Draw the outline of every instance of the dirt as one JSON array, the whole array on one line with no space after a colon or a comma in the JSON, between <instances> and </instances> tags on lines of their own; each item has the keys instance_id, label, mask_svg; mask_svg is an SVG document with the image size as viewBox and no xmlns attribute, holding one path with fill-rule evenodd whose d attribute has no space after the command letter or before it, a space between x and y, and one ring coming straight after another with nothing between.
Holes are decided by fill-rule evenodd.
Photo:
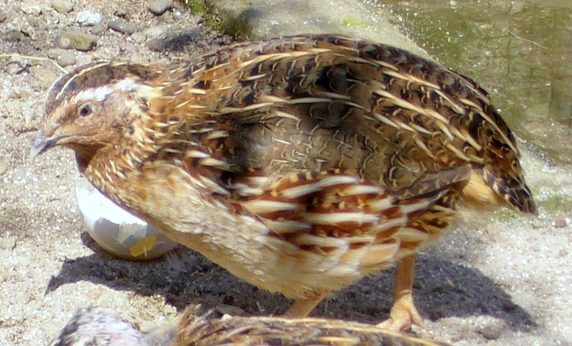
<instances>
[{"instance_id":1,"label":"dirt","mask_svg":"<svg viewBox=\"0 0 572 346\"><path fill-rule=\"evenodd\" d=\"M28 154L43 113L44 96L52 81L62 72L50 61L0 55L0 209L0 345L46 345L59 331L78 308L94 305L103 307L144 328L172 318L189 304L202 304L204 308L250 315L264 315L283 312L290 302L280 295L264 292L237 279L192 251L180 248L157 260L145 262L132 262L118 259L101 250L84 231L75 199L75 187L80 178L72 153L61 149L53 150L29 163ZM420 254L415 291L417 305L426 322L424 328L414 328L414 333L461 345L572 345L572 297L570 293L572 249L569 205L548 210L541 204L540 218L534 219L507 212L485 216L449 233L439 243ZM180 5L160 16L151 14L144 2L130 0L76 1L72 13L58 14L47 0L0 3L0 54L17 54L35 57L45 57L61 35L70 31L90 32L91 27L81 27L75 22L78 12L85 10L102 13L104 24L115 18L137 24L139 30L169 23L169 34L177 33L195 48L163 52L151 51L145 42L139 43L131 36L106 29L97 36L97 47L87 52L71 50L78 61L67 69L97 60L129 60L139 62L163 62L184 57L230 40L205 28L201 15L194 15ZM374 323L387 318L392 296L393 271L388 271L341 291L320 305L312 315ZM529 150L524 150L523 164L529 174L529 183L541 201L549 201L553 195L571 195L571 169L547 162Z\"/></svg>"}]
</instances>

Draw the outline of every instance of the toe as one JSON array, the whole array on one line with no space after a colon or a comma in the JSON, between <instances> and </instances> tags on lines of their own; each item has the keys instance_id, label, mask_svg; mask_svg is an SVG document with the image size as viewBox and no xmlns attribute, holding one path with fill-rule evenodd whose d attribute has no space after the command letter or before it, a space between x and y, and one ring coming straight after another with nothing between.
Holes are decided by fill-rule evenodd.
<instances>
[{"instance_id":1,"label":"toe","mask_svg":"<svg viewBox=\"0 0 572 346\"><path fill-rule=\"evenodd\" d=\"M413 298L411 294L405 295L395 302L391 310L389 319L377 325L378 327L395 331L403 331L409 329L413 323L423 328L423 320L417 310L413 302Z\"/></svg>"}]
</instances>

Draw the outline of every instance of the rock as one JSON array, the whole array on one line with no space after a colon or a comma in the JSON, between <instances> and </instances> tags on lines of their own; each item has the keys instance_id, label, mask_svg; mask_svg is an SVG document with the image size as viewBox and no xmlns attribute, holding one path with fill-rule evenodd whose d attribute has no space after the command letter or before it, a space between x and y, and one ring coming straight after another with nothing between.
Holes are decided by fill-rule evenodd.
<instances>
[{"instance_id":1,"label":"rock","mask_svg":"<svg viewBox=\"0 0 572 346\"><path fill-rule=\"evenodd\" d=\"M147 37L143 32L137 32L133 34L132 33L131 37L135 42L140 44L144 42L146 42L145 41Z\"/></svg>"},{"instance_id":2,"label":"rock","mask_svg":"<svg viewBox=\"0 0 572 346\"><path fill-rule=\"evenodd\" d=\"M72 46L72 42L70 38L65 36L61 36L56 39L55 45L60 48L65 49L69 49L73 48Z\"/></svg>"},{"instance_id":3,"label":"rock","mask_svg":"<svg viewBox=\"0 0 572 346\"><path fill-rule=\"evenodd\" d=\"M70 12L73 8L74 3L70 0L52 0L51 2L51 6L59 13L66 13Z\"/></svg>"},{"instance_id":4,"label":"rock","mask_svg":"<svg viewBox=\"0 0 572 346\"><path fill-rule=\"evenodd\" d=\"M64 49L60 49L54 48L55 49L50 49L47 53L48 57L57 61L59 65L63 67L73 65L76 63L76 57L74 53L70 51Z\"/></svg>"},{"instance_id":5,"label":"rock","mask_svg":"<svg viewBox=\"0 0 572 346\"><path fill-rule=\"evenodd\" d=\"M149 40L145 43L148 48L155 51L167 51L171 50L175 51L183 49L182 47L188 46L192 44L198 44L202 39L202 34L196 30L192 29L193 30L189 30L177 32L170 32L159 36Z\"/></svg>"},{"instance_id":6,"label":"rock","mask_svg":"<svg viewBox=\"0 0 572 346\"><path fill-rule=\"evenodd\" d=\"M21 98L25 99L29 99L31 95L28 91L24 90L22 90L18 93L20 94Z\"/></svg>"},{"instance_id":7,"label":"rock","mask_svg":"<svg viewBox=\"0 0 572 346\"><path fill-rule=\"evenodd\" d=\"M36 79L46 85L50 85L56 80L60 77L54 72L45 68L37 66L33 66L31 69L32 73Z\"/></svg>"},{"instance_id":8,"label":"rock","mask_svg":"<svg viewBox=\"0 0 572 346\"><path fill-rule=\"evenodd\" d=\"M7 15L4 11L0 10L0 23L3 22L7 19Z\"/></svg>"},{"instance_id":9,"label":"rock","mask_svg":"<svg viewBox=\"0 0 572 346\"><path fill-rule=\"evenodd\" d=\"M17 30L9 30L6 34L4 39L9 42L18 42L24 40L25 38L24 34L21 31Z\"/></svg>"},{"instance_id":10,"label":"rock","mask_svg":"<svg viewBox=\"0 0 572 346\"><path fill-rule=\"evenodd\" d=\"M127 18L127 16L128 14L126 9L122 7L118 8L120 9L116 9L114 13L117 17L122 18Z\"/></svg>"},{"instance_id":11,"label":"rock","mask_svg":"<svg viewBox=\"0 0 572 346\"><path fill-rule=\"evenodd\" d=\"M558 215L555 220L554 222L554 226L557 228L563 228L567 226L567 221L565 216L563 215Z\"/></svg>"},{"instance_id":12,"label":"rock","mask_svg":"<svg viewBox=\"0 0 572 346\"><path fill-rule=\"evenodd\" d=\"M57 59L62 53L67 51L65 49L53 48L54 49L49 49L46 53L47 56L51 59Z\"/></svg>"},{"instance_id":13,"label":"rock","mask_svg":"<svg viewBox=\"0 0 572 346\"><path fill-rule=\"evenodd\" d=\"M147 48L153 51L164 51L165 49L165 45L164 40L163 40L159 38L154 38L152 39L147 41L145 45L147 46Z\"/></svg>"},{"instance_id":14,"label":"rock","mask_svg":"<svg viewBox=\"0 0 572 346\"><path fill-rule=\"evenodd\" d=\"M121 52L129 54L133 54L137 52L139 50L137 46L131 43L128 43L120 45L119 49L120 51Z\"/></svg>"},{"instance_id":15,"label":"rock","mask_svg":"<svg viewBox=\"0 0 572 346\"><path fill-rule=\"evenodd\" d=\"M7 163L3 161L0 161L0 176L5 174L8 170L8 166L9 167Z\"/></svg>"},{"instance_id":16,"label":"rock","mask_svg":"<svg viewBox=\"0 0 572 346\"><path fill-rule=\"evenodd\" d=\"M479 333L484 337L489 340L495 340L499 338L503 332L503 331L506 327L504 323L500 322L498 323L491 323L486 325L479 329Z\"/></svg>"},{"instance_id":17,"label":"rock","mask_svg":"<svg viewBox=\"0 0 572 346\"><path fill-rule=\"evenodd\" d=\"M95 24L90 31L92 34L97 35L103 33L106 29L105 25L101 24L103 23L97 23L99 24Z\"/></svg>"},{"instance_id":18,"label":"rock","mask_svg":"<svg viewBox=\"0 0 572 346\"><path fill-rule=\"evenodd\" d=\"M85 33L76 31L71 31L64 34L64 35L71 40L71 45L74 49L82 51L89 51L95 48L96 44L96 37L90 34Z\"/></svg>"},{"instance_id":19,"label":"rock","mask_svg":"<svg viewBox=\"0 0 572 346\"><path fill-rule=\"evenodd\" d=\"M543 220L539 219L534 219L531 224L533 228L539 229L537 228L542 228L544 227L544 223Z\"/></svg>"},{"instance_id":20,"label":"rock","mask_svg":"<svg viewBox=\"0 0 572 346\"><path fill-rule=\"evenodd\" d=\"M373 291L371 286L367 285L363 285L359 287L360 292L366 294L368 294L372 292Z\"/></svg>"},{"instance_id":21,"label":"rock","mask_svg":"<svg viewBox=\"0 0 572 346\"><path fill-rule=\"evenodd\" d=\"M175 11L174 13L173 11L172 18L175 20L179 20L183 18L183 13L180 11Z\"/></svg>"},{"instance_id":22,"label":"rock","mask_svg":"<svg viewBox=\"0 0 572 346\"><path fill-rule=\"evenodd\" d=\"M24 4L21 6L21 10L26 14L31 15L39 15L42 13L42 9L40 6L32 4Z\"/></svg>"},{"instance_id":23,"label":"rock","mask_svg":"<svg viewBox=\"0 0 572 346\"><path fill-rule=\"evenodd\" d=\"M150 27L144 30L143 33L149 38L154 38L159 36L170 30L172 27L172 25L164 24L166 25L159 25Z\"/></svg>"},{"instance_id":24,"label":"rock","mask_svg":"<svg viewBox=\"0 0 572 346\"><path fill-rule=\"evenodd\" d=\"M102 22L103 18L102 14L96 12L88 11L80 11L76 17L76 21L79 25L84 26L93 26Z\"/></svg>"},{"instance_id":25,"label":"rock","mask_svg":"<svg viewBox=\"0 0 572 346\"><path fill-rule=\"evenodd\" d=\"M24 17L18 19L15 25L16 29L18 29L20 32L34 40L36 39L36 31L32 23L38 23L34 19L28 16L24 16Z\"/></svg>"},{"instance_id":26,"label":"rock","mask_svg":"<svg viewBox=\"0 0 572 346\"><path fill-rule=\"evenodd\" d=\"M331 32L369 39L403 48L427 58L427 53L402 34L395 25L391 25L385 16L372 15L373 8L370 1L352 1L350 6L347 0L337 0L321 1L310 5L305 1L263 0L209 0L208 4L212 11L221 14L224 20L220 24L223 29L231 27L232 32L240 36L257 37L277 37L296 34L306 33L310 30L315 33L320 32L324 33ZM360 18L360 24L347 26L340 24L344 18Z\"/></svg>"},{"instance_id":27,"label":"rock","mask_svg":"<svg viewBox=\"0 0 572 346\"><path fill-rule=\"evenodd\" d=\"M163 14L173 6L171 5L173 5L171 0L150 0L148 6L149 11L156 15L161 15Z\"/></svg>"},{"instance_id":28,"label":"rock","mask_svg":"<svg viewBox=\"0 0 572 346\"><path fill-rule=\"evenodd\" d=\"M12 235L8 235L10 236L3 236L1 240L0 241L0 249L9 250L11 250L15 248L17 243L17 237Z\"/></svg>"},{"instance_id":29,"label":"rock","mask_svg":"<svg viewBox=\"0 0 572 346\"><path fill-rule=\"evenodd\" d=\"M11 75L15 75L20 73L25 70L25 69L27 65L26 64L19 61L12 61L8 62L5 68L7 73Z\"/></svg>"},{"instance_id":30,"label":"rock","mask_svg":"<svg viewBox=\"0 0 572 346\"><path fill-rule=\"evenodd\" d=\"M136 32L138 29L136 25L126 22L122 20L113 20L108 23L109 28L116 31L124 34L128 34L130 35Z\"/></svg>"}]
</instances>

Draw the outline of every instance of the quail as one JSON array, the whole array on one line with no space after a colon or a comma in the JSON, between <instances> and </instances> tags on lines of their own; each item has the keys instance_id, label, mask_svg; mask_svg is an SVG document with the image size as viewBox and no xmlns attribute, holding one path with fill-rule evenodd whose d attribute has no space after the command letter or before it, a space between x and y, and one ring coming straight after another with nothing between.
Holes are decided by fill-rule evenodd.
<instances>
[{"instance_id":1,"label":"quail","mask_svg":"<svg viewBox=\"0 0 572 346\"><path fill-rule=\"evenodd\" d=\"M338 35L300 35L253 42L236 43L187 60L161 65L141 65L124 62L102 62L80 67L60 78L48 93L44 118L30 153L32 157L58 145L74 150L79 169L94 186L120 206L152 224L170 238L197 251L240 278L263 289L284 294L295 301L285 316L304 317L327 295L397 264L394 302L389 319L380 326L400 331L422 321L413 303L412 289L414 274L415 253L455 225L463 210L485 211L505 206L526 213L537 213L531 192L525 182L515 138L492 104L486 91L469 78L396 47Z\"/></svg>"},{"instance_id":2,"label":"quail","mask_svg":"<svg viewBox=\"0 0 572 346\"><path fill-rule=\"evenodd\" d=\"M236 346L267 345L356 346L376 345L381 346L445 346L445 344L437 341L415 337L403 333L386 330L365 324L338 320L313 318L291 319L272 317L233 317L226 315L221 319L209 317L209 313L201 314L200 307L188 308L174 320L157 326L147 331L142 331L137 327L101 309L92 307L78 310L50 346L209 346L232 345Z\"/></svg>"}]
</instances>

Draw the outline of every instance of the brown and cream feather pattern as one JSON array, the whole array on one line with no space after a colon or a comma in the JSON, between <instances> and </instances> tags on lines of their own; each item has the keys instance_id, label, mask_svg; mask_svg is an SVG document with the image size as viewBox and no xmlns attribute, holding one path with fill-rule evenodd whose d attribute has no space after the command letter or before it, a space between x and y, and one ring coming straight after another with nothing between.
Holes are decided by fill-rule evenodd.
<instances>
[{"instance_id":1,"label":"brown and cream feather pattern","mask_svg":"<svg viewBox=\"0 0 572 346\"><path fill-rule=\"evenodd\" d=\"M468 78L398 48L334 35L308 35L237 44L185 61L162 66L144 66L118 62L98 63L83 67L59 79L47 97L46 118L33 149L34 155L58 144L74 149L80 169L96 187L120 205L152 223L173 239L201 253L239 277L258 286L299 299L340 289L363 277L386 268L436 238L453 223L460 207L478 208L511 207L526 213L536 213L530 189L525 185L514 136L493 107L486 92Z\"/></svg>"},{"instance_id":2,"label":"brown and cream feather pattern","mask_svg":"<svg viewBox=\"0 0 572 346\"><path fill-rule=\"evenodd\" d=\"M420 338L403 333L380 329L370 325L360 323L329 319L308 318L300 319L289 319L273 317L233 317L226 315L221 319L209 317L209 314L200 314L198 308L188 308L174 320L155 327L145 332L140 331L138 327L96 308L88 308L79 310L62 330L59 336L51 342L49 346L220 346L224 345L245 346L285 345L340 346L443 346L447 344L432 340Z\"/></svg>"}]
</instances>

